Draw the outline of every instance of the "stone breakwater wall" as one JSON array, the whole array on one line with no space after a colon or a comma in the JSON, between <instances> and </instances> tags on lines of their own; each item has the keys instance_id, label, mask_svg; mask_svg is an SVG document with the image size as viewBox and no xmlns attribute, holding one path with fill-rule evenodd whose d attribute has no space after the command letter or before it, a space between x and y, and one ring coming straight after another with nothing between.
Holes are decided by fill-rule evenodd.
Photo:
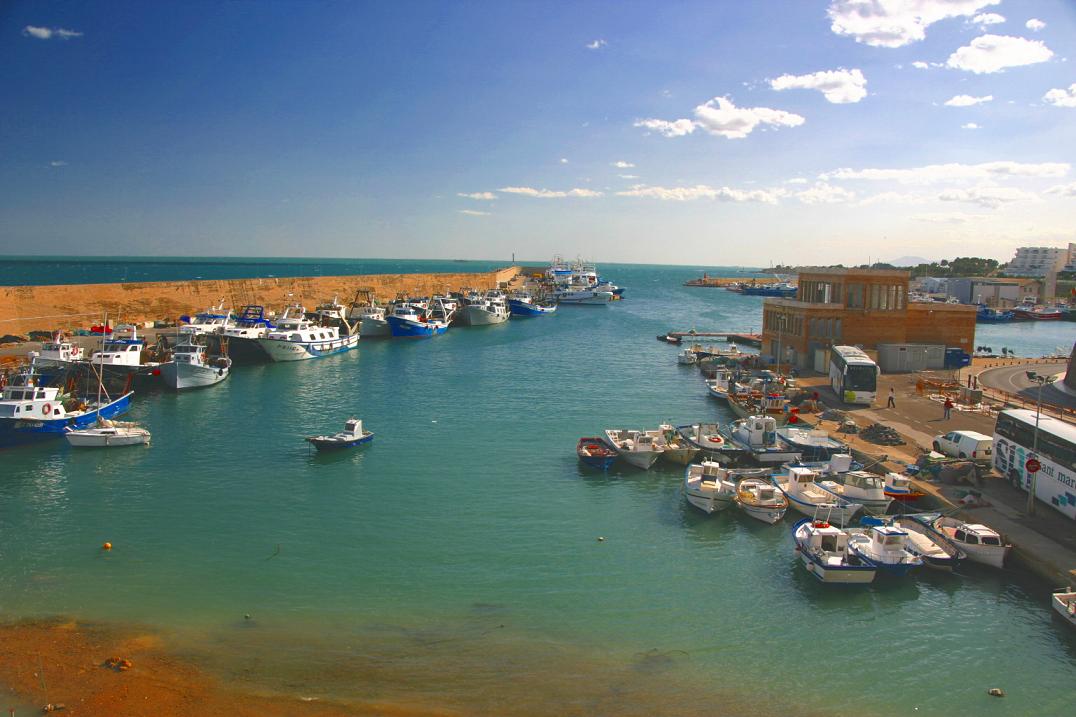
<instances>
[{"instance_id":1,"label":"stone breakwater wall","mask_svg":"<svg viewBox=\"0 0 1076 717\"><path fill-rule=\"evenodd\" d=\"M488 289L512 280L519 272L519 267L513 266L489 272L471 273L387 274L319 277L266 278L101 284L0 287L0 334L24 334L30 330L73 329L99 323L105 311L114 322L174 321L180 316L196 313L225 300L225 306L238 310L246 304L260 304L279 312L286 303L299 302L309 309L336 296L344 304L350 302L358 289L370 289L381 302L392 300L399 292L426 295L465 288Z\"/></svg>"}]
</instances>

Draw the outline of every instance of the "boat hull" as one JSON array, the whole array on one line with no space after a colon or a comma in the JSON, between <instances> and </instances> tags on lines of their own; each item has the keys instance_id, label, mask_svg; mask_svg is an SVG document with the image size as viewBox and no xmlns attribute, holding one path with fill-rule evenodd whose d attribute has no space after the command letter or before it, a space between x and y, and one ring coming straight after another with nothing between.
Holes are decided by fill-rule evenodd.
<instances>
[{"instance_id":1,"label":"boat hull","mask_svg":"<svg viewBox=\"0 0 1076 717\"><path fill-rule=\"evenodd\" d=\"M739 508L748 516L771 525L775 524L783 518L787 510L785 507L777 507L753 505L742 501L737 501Z\"/></svg>"},{"instance_id":2,"label":"boat hull","mask_svg":"<svg viewBox=\"0 0 1076 717\"><path fill-rule=\"evenodd\" d=\"M617 449L618 456L632 466L643 470L647 470L653 466L660 456L660 453L649 451L633 451Z\"/></svg>"},{"instance_id":3,"label":"boat hull","mask_svg":"<svg viewBox=\"0 0 1076 717\"><path fill-rule=\"evenodd\" d=\"M726 494L721 493L713 494L685 490L685 495L688 502L696 508L709 515L718 512L722 511L730 507L734 501L734 495L730 493Z\"/></svg>"},{"instance_id":4,"label":"boat hull","mask_svg":"<svg viewBox=\"0 0 1076 717\"><path fill-rule=\"evenodd\" d=\"M1051 604L1055 612L1059 615L1071 626L1076 628L1076 594L1070 591L1060 591L1052 593Z\"/></svg>"},{"instance_id":5,"label":"boat hull","mask_svg":"<svg viewBox=\"0 0 1076 717\"><path fill-rule=\"evenodd\" d=\"M688 465L693 462L700 450L694 447L674 448L666 447L662 454L662 458L670 462L681 465Z\"/></svg>"},{"instance_id":6,"label":"boat hull","mask_svg":"<svg viewBox=\"0 0 1076 717\"><path fill-rule=\"evenodd\" d=\"M224 336L227 343L227 354L234 364L244 364L263 363L270 360L268 355L260 344L258 338L233 336ZM212 353L222 353L220 336L212 335L206 344Z\"/></svg>"},{"instance_id":7,"label":"boat hull","mask_svg":"<svg viewBox=\"0 0 1076 717\"><path fill-rule=\"evenodd\" d=\"M226 367L217 367L202 365L196 365L172 361L160 366L161 376L167 387L177 391L211 386L226 380L230 373L230 369Z\"/></svg>"},{"instance_id":8,"label":"boat hull","mask_svg":"<svg viewBox=\"0 0 1076 717\"><path fill-rule=\"evenodd\" d=\"M387 320L391 331L391 335L396 338L427 338L442 334L447 330L447 325L433 323L408 321L391 315Z\"/></svg>"},{"instance_id":9,"label":"boat hull","mask_svg":"<svg viewBox=\"0 0 1076 717\"><path fill-rule=\"evenodd\" d=\"M529 317L544 316L552 314L556 312L556 306L543 306L511 299L509 302L510 315L517 317Z\"/></svg>"},{"instance_id":10,"label":"boat hull","mask_svg":"<svg viewBox=\"0 0 1076 717\"><path fill-rule=\"evenodd\" d=\"M65 435L68 427L79 429L91 427L97 420L98 416L108 419L121 415L130 409L132 393L128 393L102 407L100 411L92 410L74 416L68 415L62 418L47 420L28 420L9 418L0 418L0 448L5 448L31 444L45 440L61 438Z\"/></svg>"},{"instance_id":11,"label":"boat hull","mask_svg":"<svg viewBox=\"0 0 1076 717\"><path fill-rule=\"evenodd\" d=\"M807 517L812 518L817 515L824 515L829 521L843 525L847 525L851 519L859 510L861 506L857 504L838 505L831 508L829 503L821 502L810 502L783 489L780 485L775 483L789 501L790 506Z\"/></svg>"},{"instance_id":12,"label":"boat hull","mask_svg":"<svg viewBox=\"0 0 1076 717\"><path fill-rule=\"evenodd\" d=\"M148 445L150 441L150 433L142 429L136 429L135 431L112 434L89 432L84 433L79 431L66 433L65 436L69 444L74 447L96 448L117 447L140 445Z\"/></svg>"},{"instance_id":13,"label":"boat hull","mask_svg":"<svg viewBox=\"0 0 1076 717\"><path fill-rule=\"evenodd\" d=\"M362 317L360 327L360 335L365 338L371 338L392 337L392 332L387 319L379 319L372 317Z\"/></svg>"},{"instance_id":14,"label":"boat hull","mask_svg":"<svg viewBox=\"0 0 1076 717\"><path fill-rule=\"evenodd\" d=\"M374 434L371 432L360 437L352 439L338 441L330 439L308 438L307 440L319 451L332 452L357 447L372 441Z\"/></svg>"},{"instance_id":15,"label":"boat hull","mask_svg":"<svg viewBox=\"0 0 1076 717\"><path fill-rule=\"evenodd\" d=\"M295 342L281 339L265 338L258 339L259 343L271 360L278 362L294 361L318 358L348 351L356 347L359 340L359 335L314 342Z\"/></svg>"},{"instance_id":16,"label":"boat hull","mask_svg":"<svg viewBox=\"0 0 1076 717\"><path fill-rule=\"evenodd\" d=\"M557 296L558 304L597 306L604 306L612 302L615 295L611 292L593 292L586 291L582 292L575 292L568 294Z\"/></svg>"},{"instance_id":17,"label":"boat hull","mask_svg":"<svg viewBox=\"0 0 1076 717\"><path fill-rule=\"evenodd\" d=\"M508 313L501 314L485 310L478 306L465 306L461 313L466 317L465 322L471 326L479 326L500 324L505 322L510 318Z\"/></svg>"}]
</instances>

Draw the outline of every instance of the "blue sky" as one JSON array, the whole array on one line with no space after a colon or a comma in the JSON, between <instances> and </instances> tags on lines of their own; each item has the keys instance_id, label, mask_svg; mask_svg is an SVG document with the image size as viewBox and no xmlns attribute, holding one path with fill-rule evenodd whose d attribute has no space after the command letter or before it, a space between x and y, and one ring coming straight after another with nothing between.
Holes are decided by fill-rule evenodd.
<instances>
[{"instance_id":1,"label":"blue sky","mask_svg":"<svg viewBox=\"0 0 1076 717\"><path fill-rule=\"evenodd\" d=\"M1076 4L1065 0L806 0L735 2L690 3L30 2L0 4L0 254L237 255L438 258L547 258L554 253L612 261L698 264L849 263L916 255L934 259L976 254L1005 260L1018 245L1061 245L1076 238Z\"/></svg>"}]
</instances>

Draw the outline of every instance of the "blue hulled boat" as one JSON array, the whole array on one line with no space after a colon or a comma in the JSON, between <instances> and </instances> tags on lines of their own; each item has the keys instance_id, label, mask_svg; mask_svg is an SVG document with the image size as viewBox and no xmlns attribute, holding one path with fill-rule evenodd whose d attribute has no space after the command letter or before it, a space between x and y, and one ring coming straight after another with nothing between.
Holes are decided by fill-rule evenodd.
<instances>
[{"instance_id":1,"label":"blue hulled boat","mask_svg":"<svg viewBox=\"0 0 1076 717\"><path fill-rule=\"evenodd\" d=\"M448 327L449 322L431 317L428 310L418 305L407 302L395 304L391 314L386 318L393 337L430 337L444 333Z\"/></svg>"},{"instance_id":2,"label":"blue hulled boat","mask_svg":"<svg viewBox=\"0 0 1076 717\"><path fill-rule=\"evenodd\" d=\"M982 323L1001 323L1013 321L1015 317L1014 312L991 308L981 305L977 308L976 321Z\"/></svg>"},{"instance_id":3,"label":"blue hulled boat","mask_svg":"<svg viewBox=\"0 0 1076 717\"><path fill-rule=\"evenodd\" d=\"M16 375L0 394L0 448L13 447L62 437L68 428L78 429L90 427L100 418L108 419L124 413L129 409L133 393L129 392L114 400L100 402L99 409L96 399L63 398L60 394L60 388L44 386L40 375L32 367L25 372Z\"/></svg>"},{"instance_id":4,"label":"blue hulled boat","mask_svg":"<svg viewBox=\"0 0 1076 717\"><path fill-rule=\"evenodd\" d=\"M556 304L544 305L535 302L531 296L524 294L517 294L510 298L508 303L511 316L522 317L544 316L554 313L557 308Z\"/></svg>"}]
</instances>

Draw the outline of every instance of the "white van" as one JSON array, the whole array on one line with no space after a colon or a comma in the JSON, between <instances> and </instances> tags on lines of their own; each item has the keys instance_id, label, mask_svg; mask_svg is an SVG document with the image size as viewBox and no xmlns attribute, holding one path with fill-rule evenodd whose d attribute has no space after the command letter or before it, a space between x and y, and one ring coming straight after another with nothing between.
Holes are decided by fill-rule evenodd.
<instances>
[{"instance_id":1,"label":"white van","mask_svg":"<svg viewBox=\"0 0 1076 717\"><path fill-rule=\"evenodd\" d=\"M937 436L933 440L933 449L937 452L953 457L968 459L989 464L992 463L992 438L978 432L965 430L960 430Z\"/></svg>"}]
</instances>

